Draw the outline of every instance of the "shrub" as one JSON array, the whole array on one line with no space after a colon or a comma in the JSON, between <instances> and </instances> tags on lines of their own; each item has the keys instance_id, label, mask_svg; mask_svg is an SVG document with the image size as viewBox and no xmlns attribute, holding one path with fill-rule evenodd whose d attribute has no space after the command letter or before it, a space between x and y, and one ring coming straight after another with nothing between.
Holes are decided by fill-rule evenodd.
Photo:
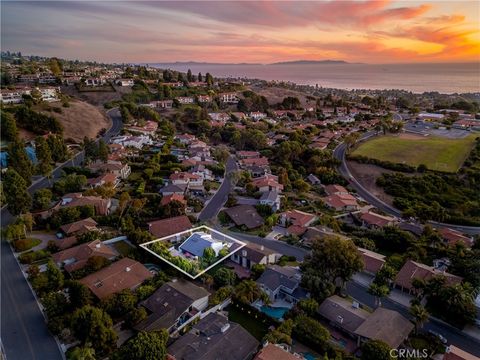
<instances>
[{"instance_id":1,"label":"shrub","mask_svg":"<svg viewBox=\"0 0 480 360\"><path fill-rule=\"evenodd\" d=\"M31 264L34 262L42 260L48 258L51 254L47 251L43 250L39 250L37 251L31 251L24 253L21 254L18 258L21 264Z\"/></svg>"},{"instance_id":2,"label":"shrub","mask_svg":"<svg viewBox=\"0 0 480 360\"><path fill-rule=\"evenodd\" d=\"M30 249L40 244L41 240L34 238L28 238L26 239L19 239L14 241L13 244L15 251L20 252L22 252Z\"/></svg>"}]
</instances>

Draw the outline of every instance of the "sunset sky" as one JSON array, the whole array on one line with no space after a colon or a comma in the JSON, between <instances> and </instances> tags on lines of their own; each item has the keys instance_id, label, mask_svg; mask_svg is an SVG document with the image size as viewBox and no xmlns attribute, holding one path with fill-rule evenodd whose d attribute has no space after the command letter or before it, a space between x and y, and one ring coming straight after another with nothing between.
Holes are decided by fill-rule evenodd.
<instances>
[{"instance_id":1,"label":"sunset sky","mask_svg":"<svg viewBox=\"0 0 480 360\"><path fill-rule=\"evenodd\" d=\"M191 1L163 2L145 1L121 2L113 1L91 2L1 1L1 30L2 50L18 51L28 54L110 62L155 62L198 61L236 63L241 62L257 62L261 63L305 59L313 60L339 59L351 62L380 63L442 62L480 62L480 1L438 1L434 2L412 1L332 1L290 2L284 1Z\"/></svg>"}]
</instances>

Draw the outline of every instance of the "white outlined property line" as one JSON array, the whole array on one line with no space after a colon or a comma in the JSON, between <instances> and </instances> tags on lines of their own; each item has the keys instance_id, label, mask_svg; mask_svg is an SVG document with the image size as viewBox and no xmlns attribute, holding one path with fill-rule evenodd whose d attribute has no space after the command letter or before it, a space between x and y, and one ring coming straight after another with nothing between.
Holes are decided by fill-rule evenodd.
<instances>
[{"instance_id":1,"label":"white outlined property line","mask_svg":"<svg viewBox=\"0 0 480 360\"><path fill-rule=\"evenodd\" d=\"M244 247L247 244L230 236L204 225L199 227L194 228L157 239L141 244L140 243L140 247L147 251L161 260L173 267L177 270L186 275L192 279L195 279L202 275L209 270L219 264ZM155 243L160 242L168 241L170 239L177 239L183 235L187 234L190 236L197 232L206 232L217 235L213 238L220 240L227 241L240 245L235 249L230 252L226 255L198 273L194 275L187 272L171 262L167 259L155 252L148 248L148 246Z\"/></svg>"}]
</instances>

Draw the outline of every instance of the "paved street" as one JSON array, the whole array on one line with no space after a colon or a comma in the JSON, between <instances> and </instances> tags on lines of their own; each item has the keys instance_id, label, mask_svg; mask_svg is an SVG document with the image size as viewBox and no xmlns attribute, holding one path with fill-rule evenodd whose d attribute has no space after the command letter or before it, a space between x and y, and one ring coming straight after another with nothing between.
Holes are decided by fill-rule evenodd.
<instances>
[{"instance_id":1,"label":"paved street","mask_svg":"<svg viewBox=\"0 0 480 360\"><path fill-rule=\"evenodd\" d=\"M10 247L6 241L1 241L1 330L1 339L8 360L27 360L31 359L42 360L54 360L63 358L55 340L48 330L43 316L35 300L34 296L17 263ZM112 126L103 137L106 141L119 133L122 127L121 117L118 110L112 110L108 113L112 121ZM79 166L85 157L82 151L72 159L63 164L53 172L54 179L60 177L63 166ZM50 181L45 178L29 187L29 191L32 195L38 189L50 186ZM4 227L15 220L5 207L1 212L1 222Z\"/></svg>"},{"instance_id":2,"label":"paved street","mask_svg":"<svg viewBox=\"0 0 480 360\"><path fill-rule=\"evenodd\" d=\"M226 202L229 194L232 188L232 184L229 177L229 174L238 169L235 159L231 155L227 160L226 164L225 175L224 179L221 185L215 194L210 200L207 205L202 211L198 217L199 221L205 221L209 220L214 219L220 210Z\"/></svg>"}]
</instances>

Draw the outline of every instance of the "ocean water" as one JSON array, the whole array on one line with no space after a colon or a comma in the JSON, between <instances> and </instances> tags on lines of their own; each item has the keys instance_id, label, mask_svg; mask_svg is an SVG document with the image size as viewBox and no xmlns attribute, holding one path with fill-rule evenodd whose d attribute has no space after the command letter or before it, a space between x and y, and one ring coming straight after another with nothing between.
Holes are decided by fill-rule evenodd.
<instances>
[{"instance_id":1,"label":"ocean water","mask_svg":"<svg viewBox=\"0 0 480 360\"><path fill-rule=\"evenodd\" d=\"M256 78L266 80L290 81L298 84L313 85L324 87L344 89L401 89L419 93L431 91L437 91L443 93L457 93L480 92L480 61L479 63L409 64L301 64L268 65L246 64L233 65L225 64L151 64L151 65L185 72L190 68L194 74L210 72L213 76L224 77L233 77Z\"/></svg>"}]
</instances>

